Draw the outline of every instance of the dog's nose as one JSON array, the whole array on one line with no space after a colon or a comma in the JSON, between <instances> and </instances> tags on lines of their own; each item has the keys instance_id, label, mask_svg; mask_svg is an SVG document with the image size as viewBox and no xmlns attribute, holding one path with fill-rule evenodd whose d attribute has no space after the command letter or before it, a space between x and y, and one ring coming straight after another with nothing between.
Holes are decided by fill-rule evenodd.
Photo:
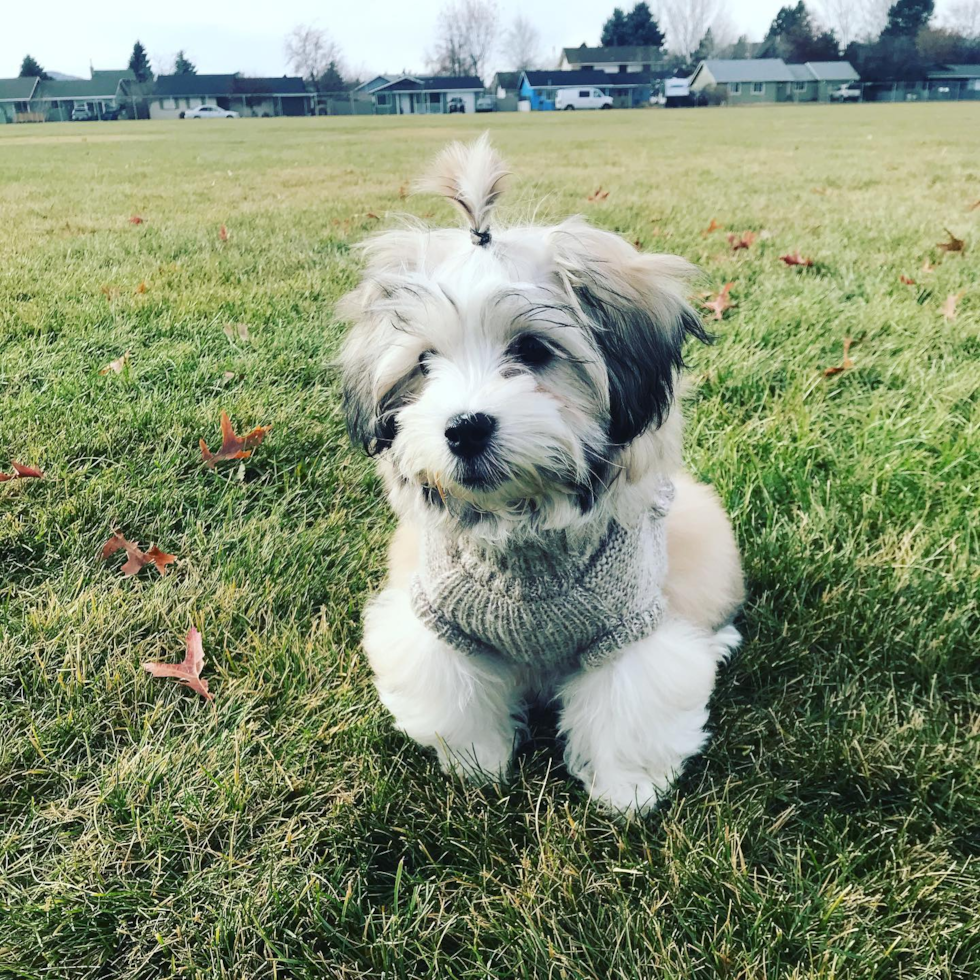
<instances>
[{"instance_id":1,"label":"dog's nose","mask_svg":"<svg viewBox=\"0 0 980 980\"><path fill-rule=\"evenodd\" d=\"M451 452L462 459L471 459L481 454L487 447L497 424L494 418L483 413L466 413L457 415L450 419L445 430L446 439Z\"/></svg>"}]
</instances>

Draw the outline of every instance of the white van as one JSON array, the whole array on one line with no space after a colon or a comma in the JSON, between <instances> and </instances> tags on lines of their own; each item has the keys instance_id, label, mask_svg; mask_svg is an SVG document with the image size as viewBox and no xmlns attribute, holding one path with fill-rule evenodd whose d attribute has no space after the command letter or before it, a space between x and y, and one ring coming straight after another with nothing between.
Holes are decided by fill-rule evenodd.
<instances>
[{"instance_id":1,"label":"white van","mask_svg":"<svg viewBox=\"0 0 980 980\"><path fill-rule=\"evenodd\" d=\"M585 87L581 88L564 88L557 91L555 101L556 109L561 110L588 109L610 109L613 105L612 97L605 95L597 88Z\"/></svg>"}]
</instances>

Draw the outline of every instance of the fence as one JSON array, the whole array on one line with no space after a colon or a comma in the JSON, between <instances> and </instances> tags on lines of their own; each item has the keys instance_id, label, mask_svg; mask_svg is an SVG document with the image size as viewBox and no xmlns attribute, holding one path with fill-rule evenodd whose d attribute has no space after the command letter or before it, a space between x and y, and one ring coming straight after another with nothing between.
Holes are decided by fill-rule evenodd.
<instances>
[{"instance_id":1,"label":"fence","mask_svg":"<svg viewBox=\"0 0 980 980\"><path fill-rule=\"evenodd\" d=\"M372 94L363 92L330 92L316 94L314 104L314 115L340 116L359 115L372 115L377 113Z\"/></svg>"},{"instance_id":2,"label":"fence","mask_svg":"<svg viewBox=\"0 0 980 980\"><path fill-rule=\"evenodd\" d=\"M959 101L964 100L980 100L980 79L968 80L938 80L915 82L867 82L861 84L863 100L871 102Z\"/></svg>"}]
</instances>

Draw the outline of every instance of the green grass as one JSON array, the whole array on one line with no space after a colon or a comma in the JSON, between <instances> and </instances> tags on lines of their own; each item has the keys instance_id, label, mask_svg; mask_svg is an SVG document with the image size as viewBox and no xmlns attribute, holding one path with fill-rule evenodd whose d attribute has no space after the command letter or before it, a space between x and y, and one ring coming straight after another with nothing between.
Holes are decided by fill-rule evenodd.
<instances>
[{"instance_id":1,"label":"green grass","mask_svg":"<svg viewBox=\"0 0 980 980\"><path fill-rule=\"evenodd\" d=\"M0 975L21 978L666 978L976 978L980 972L980 706L977 689L980 414L980 209L980 106L953 104L415 119L0 126L0 457L42 466L48 477L0 485ZM446 781L431 758L392 730L358 651L360 607L381 580L390 519L370 465L346 445L332 361L340 336L331 308L359 274L354 244L393 209L449 220L444 204L398 193L447 139L488 125L519 178L509 202L519 213L543 198L542 220L578 211L650 249L678 252L702 266L705 290L734 280L732 309L713 348L692 350L687 462L723 494L744 551L750 597L740 621L746 646L720 680L712 714L715 738L662 811L623 826L597 813L560 767L560 751L542 729L505 790L471 790ZM189 625L202 629L214 704L140 671L141 660L179 658ZM170 575L126 579L96 554L113 528L180 556ZM274 431L249 462L212 472L201 466L198 438L216 442L222 409L240 430L270 423ZM728 229L761 233L751 250L731 255L721 234L701 235L712 218ZM947 226L968 248L922 274ZM825 379L846 335L855 338L853 370ZM798 248L818 262L812 270L785 269L777 256ZM946 295L966 289L953 322L938 313ZM129 370L103 377L98 370L128 349ZM251 340L229 342L222 327L247 322ZM611 193L603 204L585 201L599 184Z\"/></svg>"}]
</instances>

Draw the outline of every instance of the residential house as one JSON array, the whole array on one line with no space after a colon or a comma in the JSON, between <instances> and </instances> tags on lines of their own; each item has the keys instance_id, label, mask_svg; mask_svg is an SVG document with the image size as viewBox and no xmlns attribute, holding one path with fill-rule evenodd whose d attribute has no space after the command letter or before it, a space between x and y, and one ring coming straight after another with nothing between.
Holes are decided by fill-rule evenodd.
<instances>
[{"instance_id":1,"label":"residential house","mask_svg":"<svg viewBox=\"0 0 980 980\"><path fill-rule=\"evenodd\" d=\"M304 116L312 112L312 98L302 78L293 76L271 77L245 77L235 74L188 74L162 75L157 77L148 96L150 119L179 119L186 110L203 105L214 105L250 117L283 116Z\"/></svg>"},{"instance_id":2,"label":"residential house","mask_svg":"<svg viewBox=\"0 0 980 980\"><path fill-rule=\"evenodd\" d=\"M648 105L655 86L661 79L671 74L664 68L655 71L610 73L594 69L526 71L522 73L520 88L520 99L528 101L533 111L554 111L556 94L559 89L580 87L597 88L605 94L613 97L616 109Z\"/></svg>"},{"instance_id":3,"label":"residential house","mask_svg":"<svg viewBox=\"0 0 980 980\"><path fill-rule=\"evenodd\" d=\"M490 93L495 96L497 111L516 111L519 98L519 94L522 72L518 71L498 72L494 75L489 88Z\"/></svg>"},{"instance_id":4,"label":"residential house","mask_svg":"<svg viewBox=\"0 0 980 980\"><path fill-rule=\"evenodd\" d=\"M453 100L459 100L453 104L461 105L463 113L475 113L477 97L483 94L484 86L481 80L474 76L430 76L402 74L398 75L379 76L364 84L354 91L369 91L373 98L376 114L440 114L448 112Z\"/></svg>"},{"instance_id":5,"label":"residential house","mask_svg":"<svg viewBox=\"0 0 980 980\"><path fill-rule=\"evenodd\" d=\"M588 47L584 43L577 48L564 48L558 66L559 70L597 70L612 74L650 72L660 67L664 61L662 51L652 46L632 46Z\"/></svg>"},{"instance_id":6,"label":"residential house","mask_svg":"<svg viewBox=\"0 0 980 980\"><path fill-rule=\"evenodd\" d=\"M933 100L967 99L971 100L980 99L980 65L943 64L935 66L926 73L926 98Z\"/></svg>"},{"instance_id":7,"label":"residential house","mask_svg":"<svg viewBox=\"0 0 980 980\"><path fill-rule=\"evenodd\" d=\"M92 70L90 79L39 80L30 100L29 111L48 121L70 121L74 109L84 107L97 119L117 109L124 109L127 105L127 85L136 81L130 69L110 70Z\"/></svg>"},{"instance_id":8,"label":"residential house","mask_svg":"<svg viewBox=\"0 0 980 980\"><path fill-rule=\"evenodd\" d=\"M708 59L700 63L691 77L690 86L692 91L704 93L716 101L737 105L779 102L798 102L829 101L830 93L844 83L859 80L858 74L847 61L825 62L808 62L804 64L786 64L781 58L740 60Z\"/></svg>"},{"instance_id":9,"label":"residential house","mask_svg":"<svg viewBox=\"0 0 980 980\"><path fill-rule=\"evenodd\" d=\"M0 124L11 123L28 116L30 107L30 103L39 81L37 77L0 79Z\"/></svg>"}]
</instances>

